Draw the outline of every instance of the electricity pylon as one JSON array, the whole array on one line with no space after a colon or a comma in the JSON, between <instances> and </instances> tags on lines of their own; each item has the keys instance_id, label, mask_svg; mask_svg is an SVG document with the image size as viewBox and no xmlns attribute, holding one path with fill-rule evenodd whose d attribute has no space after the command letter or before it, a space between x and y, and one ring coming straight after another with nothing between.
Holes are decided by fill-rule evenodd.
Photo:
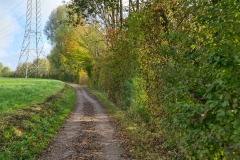
<instances>
[{"instance_id":1,"label":"electricity pylon","mask_svg":"<svg viewBox=\"0 0 240 160\"><path fill-rule=\"evenodd\" d=\"M43 43L42 39L41 20L41 0L27 0L26 22L25 27L25 32L19 59L18 65L17 74L20 74L20 71L27 79L31 74L35 74L35 78L39 76L39 71L44 69L47 73L48 68L47 67L47 60L43 53ZM39 60L42 59L46 60L46 65L39 65Z\"/></svg>"}]
</instances>

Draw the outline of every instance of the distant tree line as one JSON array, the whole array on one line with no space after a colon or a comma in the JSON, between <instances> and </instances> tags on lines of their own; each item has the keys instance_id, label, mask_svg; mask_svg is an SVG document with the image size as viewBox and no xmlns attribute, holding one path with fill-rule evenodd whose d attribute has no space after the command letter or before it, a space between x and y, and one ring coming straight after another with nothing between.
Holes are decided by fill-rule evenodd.
<instances>
[{"instance_id":1,"label":"distant tree line","mask_svg":"<svg viewBox=\"0 0 240 160\"><path fill-rule=\"evenodd\" d=\"M13 77L14 76L14 72L12 71L11 70L8 66L4 66L1 62L0 64L0 77Z\"/></svg>"},{"instance_id":2,"label":"distant tree line","mask_svg":"<svg viewBox=\"0 0 240 160\"><path fill-rule=\"evenodd\" d=\"M49 78L49 67L50 67L49 63L47 59L42 59L36 60L36 59L32 61L34 62L30 62L19 64L16 69L15 73L15 77L21 78L25 78L26 73L25 73L27 69L28 74L28 78Z\"/></svg>"},{"instance_id":3,"label":"distant tree line","mask_svg":"<svg viewBox=\"0 0 240 160\"><path fill-rule=\"evenodd\" d=\"M18 65L15 71L12 71L8 66L4 66L1 62L0 65L0 77L10 77L21 78L25 78L26 67L28 67L29 77L27 78L50 78L49 73L50 65L47 59L39 59L38 62L38 68L36 67L37 65L37 60L35 60L32 62L25 63L21 64Z\"/></svg>"}]
</instances>

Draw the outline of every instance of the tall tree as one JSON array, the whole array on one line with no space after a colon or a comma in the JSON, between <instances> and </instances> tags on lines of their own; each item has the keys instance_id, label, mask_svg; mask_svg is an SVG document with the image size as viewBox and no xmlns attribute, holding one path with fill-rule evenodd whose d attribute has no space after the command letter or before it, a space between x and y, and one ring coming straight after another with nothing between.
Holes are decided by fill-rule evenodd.
<instances>
[{"instance_id":1,"label":"tall tree","mask_svg":"<svg viewBox=\"0 0 240 160\"><path fill-rule=\"evenodd\" d=\"M3 66L2 72L2 76L5 77L9 77L11 73L11 69L7 66L5 66L4 68Z\"/></svg>"},{"instance_id":2,"label":"tall tree","mask_svg":"<svg viewBox=\"0 0 240 160\"><path fill-rule=\"evenodd\" d=\"M86 32L87 28L86 26L78 25L72 26L74 25L63 23L68 21L67 12L67 8L64 6L60 6L54 11L53 11L45 28L45 33L50 41L54 45L50 55L48 57L50 61L51 65L51 70L52 74L57 76L60 79L71 81L78 81L80 70L87 70L91 64L91 60L88 49L84 40L83 37L86 37Z\"/></svg>"}]
</instances>

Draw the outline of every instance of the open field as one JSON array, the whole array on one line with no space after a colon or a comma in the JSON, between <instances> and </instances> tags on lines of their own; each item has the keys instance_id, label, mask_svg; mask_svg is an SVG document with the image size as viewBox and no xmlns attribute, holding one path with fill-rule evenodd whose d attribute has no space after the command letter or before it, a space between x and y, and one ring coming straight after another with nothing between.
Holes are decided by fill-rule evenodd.
<instances>
[{"instance_id":1,"label":"open field","mask_svg":"<svg viewBox=\"0 0 240 160\"><path fill-rule=\"evenodd\" d=\"M64 83L60 81L53 80L33 79L20 79L4 78L0 78L0 111L1 109L0 115L2 114L11 112L17 110L15 109L25 108L29 106L30 105L42 102L48 97L54 94L64 87Z\"/></svg>"},{"instance_id":2,"label":"open field","mask_svg":"<svg viewBox=\"0 0 240 160\"><path fill-rule=\"evenodd\" d=\"M0 79L0 154L0 159L8 160L17 159L33 159L37 158L37 155L41 153L43 149L48 143L50 139L54 136L65 119L70 113L75 105L76 98L76 94L73 88L60 81L52 80L30 79Z\"/></svg>"}]
</instances>

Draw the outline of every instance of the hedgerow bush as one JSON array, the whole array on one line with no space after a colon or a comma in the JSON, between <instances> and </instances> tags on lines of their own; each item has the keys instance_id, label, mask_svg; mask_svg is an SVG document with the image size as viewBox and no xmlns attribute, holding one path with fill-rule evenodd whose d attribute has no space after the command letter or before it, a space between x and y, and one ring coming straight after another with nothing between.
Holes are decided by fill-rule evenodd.
<instances>
[{"instance_id":1,"label":"hedgerow bush","mask_svg":"<svg viewBox=\"0 0 240 160\"><path fill-rule=\"evenodd\" d=\"M152 3L146 4L146 8L142 9L140 13L133 15L135 21L140 18L140 27L135 29L142 32L143 37L141 41L140 63L142 76L146 82L145 89L148 98L147 102L148 110L152 117L153 121L160 121L160 128L164 131L165 145L179 152L187 158L194 159L239 159L240 153L240 132L239 128L240 124L239 114L240 84L240 47L239 43L240 23L240 16L239 12L240 5L238 1L214 1L210 2L204 1L183 1L182 0L169 2L161 1L152 1Z\"/></svg>"}]
</instances>

